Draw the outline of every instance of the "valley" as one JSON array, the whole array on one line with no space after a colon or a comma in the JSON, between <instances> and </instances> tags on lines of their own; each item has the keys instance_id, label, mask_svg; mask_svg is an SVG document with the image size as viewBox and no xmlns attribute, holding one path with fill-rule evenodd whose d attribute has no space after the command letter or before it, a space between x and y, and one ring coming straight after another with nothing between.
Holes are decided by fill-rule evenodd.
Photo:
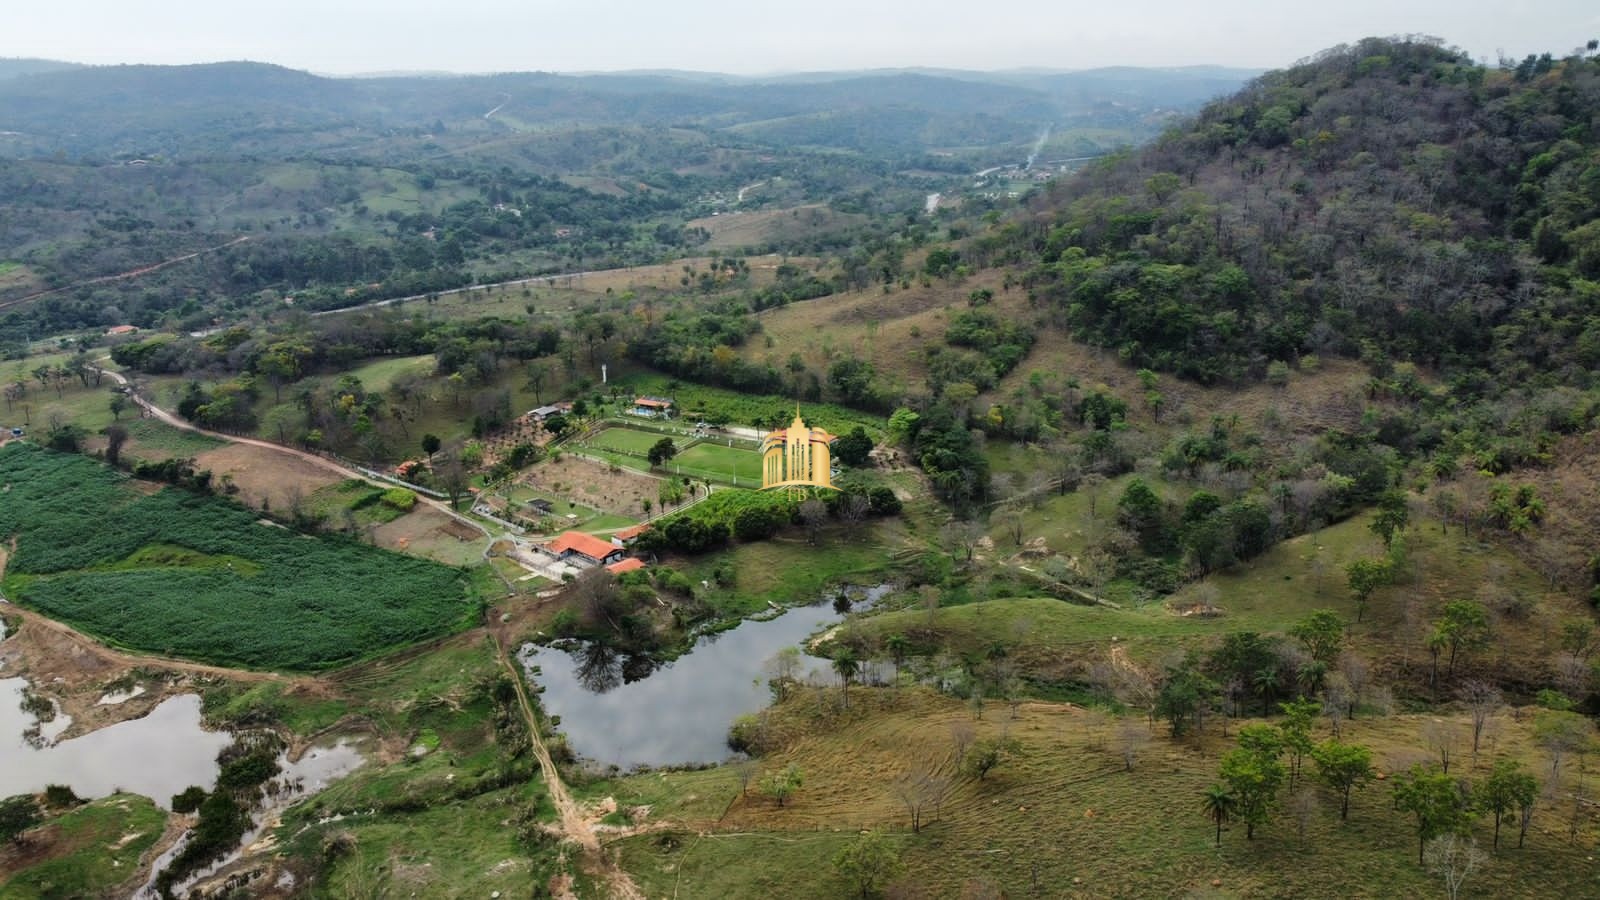
<instances>
[{"instance_id":1,"label":"valley","mask_svg":"<svg viewBox=\"0 0 1600 900\"><path fill-rule=\"evenodd\" d=\"M331 79L269 66L82 68L1 77L0 205L0 897L1025 897L1590 896L1600 884L1595 724L1600 303L1600 58L1590 49L1488 67L1433 39L1374 37L1247 80L1168 70L1131 94L1085 75L876 74L746 83L674 75ZM111 115L91 88L112 83L150 99L150 116ZM270 129L214 118L228 102L278 111ZM772 452L790 473L817 453L816 486L773 486Z\"/></svg>"}]
</instances>

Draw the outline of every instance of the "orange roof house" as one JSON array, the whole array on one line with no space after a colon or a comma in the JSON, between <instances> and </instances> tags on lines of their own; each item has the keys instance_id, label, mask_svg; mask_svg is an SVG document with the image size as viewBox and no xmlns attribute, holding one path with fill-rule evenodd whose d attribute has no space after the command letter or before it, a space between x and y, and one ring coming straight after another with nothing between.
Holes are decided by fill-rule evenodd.
<instances>
[{"instance_id":1,"label":"orange roof house","mask_svg":"<svg viewBox=\"0 0 1600 900\"><path fill-rule=\"evenodd\" d=\"M136 333L140 330L137 326L130 324L124 324L111 327L106 332L106 336L118 336Z\"/></svg>"},{"instance_id":2,"label":"orange roof house","mask_svg":"<svg viewBox=\"0 0 1600 900\"><path fill-rule=\"evenodd\" d=\"M573 559L590 564L603 564L615 561L623 556L623 548L615 547L607 540L580 532L568 531L558 536L547 545L547 550L559 559Z\"/></svg>"},{"instance_id":3,"label":"orange roof house","mask_svg":"<svg viewBox=\"0 0 1600 900\"><path fill-rule=\"evenodd\" d=\"M635 558L627 558L611 564L607 565L606 569L615 575L619 575L628 572L639 570L645 568L645 564L642 560Z\"/></svg>"},{"instance_id":4,"label":"orange roof house","mask_svg":"<svg viewBox=\"0 0 1600 900\"><path fill-rule=\"evenodd\" d=\"M650 525L642 524L622 529L613 533L612 538L613 544L626 547L631 545L639 536L649 529Z\"/></svg>"}]
</instances>

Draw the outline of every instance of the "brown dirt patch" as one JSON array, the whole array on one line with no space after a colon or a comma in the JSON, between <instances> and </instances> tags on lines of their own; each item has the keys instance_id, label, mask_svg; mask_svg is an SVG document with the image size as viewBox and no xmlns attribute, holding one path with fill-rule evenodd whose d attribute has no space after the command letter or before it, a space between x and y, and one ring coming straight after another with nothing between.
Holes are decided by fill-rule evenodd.
<instances>
[{"instance_id":1,"label":"brown dirt patch","mask_svg":"<svg viewBox=\"0 0 1600 900\"><path fill-rule=\"evenodd\" d=\"M561 459L540 464L519 479L520 483L565 499L570 499L611 514L633 516L641 514L641 500L648 499L654 502L660 490L659 480L625 469L613 469L604 464L563 454Z\"/></svg>"},{"instance_id":2,"label":"brown dirt patch","mask_svg":"<svg viewBox=\"0 0 1600 900\"><path fill-rule=\"evenodd\" d=\"M230 476L239 490L236 500L259 509L266 500L274 510L286 509L318 489L342 480L336 473L290 453L240 443L205 452L197 457L197 467L210 469L219 480L225 475Z\"/></svg>"},{"instance_id":3,"label":"brown dirt patch","mask_svg":"<svg viewBox=\"0 0 1600 900\"><path fill-rule=\"evenodd\" d=\"M411 512L374 530L374 539L378 546L397 551L430 559L450 565L461 565L476 562L481 556L485 540L481 533L454 519L435 507L419 503Z\"/></svg>"}]
</instances>

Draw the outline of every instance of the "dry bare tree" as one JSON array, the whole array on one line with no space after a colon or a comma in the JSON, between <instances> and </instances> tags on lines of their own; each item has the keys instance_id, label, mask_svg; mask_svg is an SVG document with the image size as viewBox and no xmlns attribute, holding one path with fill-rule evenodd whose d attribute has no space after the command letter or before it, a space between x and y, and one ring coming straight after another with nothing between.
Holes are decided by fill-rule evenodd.
<instances>
[{"instance_id":1,"label":"dry bare tree","mask_svg":"<svg viewBox=\"0 0 1600 900\"><path fill-rule=\"evenodd\" d=\"M1489 721L1499 709L1502 704L1501 692L1493 685L1481 679L1472 679L1463 683L1457 693L1471 716L1472 728L1472 760L1475 768L1480 749L1481 742Z\"/></svg>"}]
</instances>

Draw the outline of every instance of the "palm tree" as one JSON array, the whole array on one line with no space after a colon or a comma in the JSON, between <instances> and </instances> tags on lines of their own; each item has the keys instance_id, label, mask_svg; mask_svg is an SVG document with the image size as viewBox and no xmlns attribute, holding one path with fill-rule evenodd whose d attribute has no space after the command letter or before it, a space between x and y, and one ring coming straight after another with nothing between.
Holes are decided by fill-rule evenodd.
<instances>
[{"instance_id":1,"label":"palm tree","mask_svg":"<svg viewBox=\"0 0 1600 900\"><path fill-rule=\"evenodd\" d=\"M1216 846L1220 847L1220 836L1223 825L1229 821L1237 808L1237 800L1229 790L1220 784L1215 784L1208 788L1203 795L1203 811L1214 821L1216 828Z\"/></svg>"},{"instance_id":2,"label":"palm tree","mask_svg":"<svg viewBox=\"0 0 1600 900\"><path fill-rule=\"evenodd\" d=\"M853 651L845 648L833 659L832 666L842 679L843 705L848 710L848 687L851 681L859 671L860 665Z\"/></svg>"},{"instance_id":3,"label":"palm tree","mask_svg":"<svg viewBox=\"0 0 1600 900\"><path fill-rule=\"evenodd\" d=\"M904 634L896 633L885 637L884 645L892 660L895 667L895 681L897 686L901 667L910 649L910 641Z\"/></svg>"},{"instance_id":4,"label":"palm tree","mask_svg":"<svg viewBox=\"0 0 1600 900\"><path fill-rule=\"evenodd\" d=\"M1260 693L1262 701L1263 716L1267 715L1271 701L1281 684L1281 680L1277 668L1273 666L1268 666L1256 672L1253 677L1253 684Z\"/></svg>"}]
</instances>

